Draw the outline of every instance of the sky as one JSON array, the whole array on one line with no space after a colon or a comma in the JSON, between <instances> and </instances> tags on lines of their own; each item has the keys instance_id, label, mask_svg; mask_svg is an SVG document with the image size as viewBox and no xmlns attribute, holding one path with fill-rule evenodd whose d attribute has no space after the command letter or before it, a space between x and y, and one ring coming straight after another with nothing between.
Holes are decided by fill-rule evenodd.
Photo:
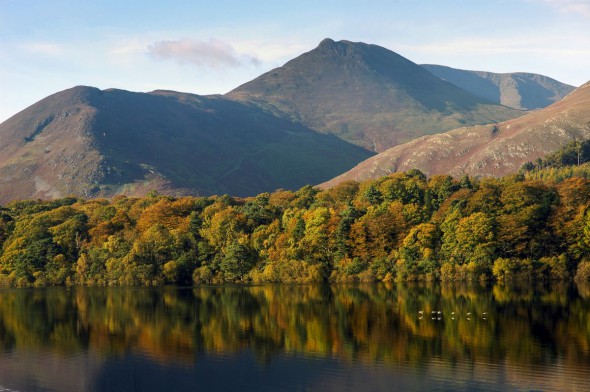
<instances>
[{"instance_id":1,"label":"sky","mask_svg":"<svg viewBox=\"0 0 590 392\"><path fill-rule=\"evenodd\" d=\"M315 47L325 38L371 43L385 47L417 63L441 64L457 68L498 72L530 72L543 74L576 87L590 80L590 0L335 0L309 1L257 0L243 1L221 0L161 0L0 0L0 123L48 95L78 85L146 92L161 89L203 94L225 93Z\"/></svg>"}]
</instances>

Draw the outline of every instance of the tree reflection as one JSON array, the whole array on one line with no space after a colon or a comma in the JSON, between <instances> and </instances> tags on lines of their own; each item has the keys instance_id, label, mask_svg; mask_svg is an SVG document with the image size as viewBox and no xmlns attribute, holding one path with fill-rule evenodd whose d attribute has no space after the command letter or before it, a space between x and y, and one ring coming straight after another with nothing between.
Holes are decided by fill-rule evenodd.
<instances>
[{"instance_id":1,"label":"tree reflection","mask_svg":"<svg viewBox=\"0 0 590 392\"><path fill-rule=\"evenodd\" d=\"M137 352L164 363L196 361L199 353L233 354L245 349L253 350L261 363L268 363L278 353L337 358L341 360L424 366L433 358L450 363L478 361L489 362L505 361L533 365L538 364L551 365L559 358L566 362L587 364L590 357L590 287L555 283L534 285L440 284L424 283L401 285L374 284L366 285L286 285L197 287L184 289L168 288L153 289L99 288L8 290L0 292L0 348L4 353L16 350L48 350L66 355L91 349L107 357Z\"/></svg>"}]
</instances>

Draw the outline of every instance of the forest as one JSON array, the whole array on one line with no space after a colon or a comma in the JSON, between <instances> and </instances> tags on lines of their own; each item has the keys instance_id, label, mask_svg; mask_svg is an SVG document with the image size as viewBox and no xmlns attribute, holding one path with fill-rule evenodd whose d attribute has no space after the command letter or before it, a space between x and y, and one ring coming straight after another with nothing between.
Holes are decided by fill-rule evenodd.
<instances>
[{"instance_id":1,"label":"forest","mask_svg":"<svg viewBox=\"0 0 590 392\"><path fill-rule=\"evenodd\" d=\"M116 197L111 200L66 198L50 201L14 201L0 208L0 286L20 286L85 285L89 286L244 283L282 282L288 283L433 280L450 281L524 279L533 280L589 280L590 273L590 181L584 173L590 173L588 165L543 168L539 162L510 177L475 179L467 176L457 179L444 175L426 176L417 169L359 183L348 181L326 191L308 185L296 191L279 190L249 198L224 196L202 197L174 197L152 194L142 198Z\"/></svg>"}]
</instances>

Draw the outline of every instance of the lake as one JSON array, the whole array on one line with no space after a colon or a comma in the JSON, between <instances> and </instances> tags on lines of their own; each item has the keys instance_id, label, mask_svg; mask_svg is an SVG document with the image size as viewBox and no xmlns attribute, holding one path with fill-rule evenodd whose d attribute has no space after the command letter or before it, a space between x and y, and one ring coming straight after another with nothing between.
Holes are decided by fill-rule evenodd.
<instances>
[{"instance_id":1,"label":"lake","mask_svg":"<svg viewBox=\"0 0 590 392\"><path fill-rule=\"evenodd\" d=\"M390 284L313 286L307 285L225 286L185 288L64 288L0 290L0 391L406 391L589 391L590 385L590 287L567 284L539 284L489 285L476 284Z\"/></svg>"}]
</instances>

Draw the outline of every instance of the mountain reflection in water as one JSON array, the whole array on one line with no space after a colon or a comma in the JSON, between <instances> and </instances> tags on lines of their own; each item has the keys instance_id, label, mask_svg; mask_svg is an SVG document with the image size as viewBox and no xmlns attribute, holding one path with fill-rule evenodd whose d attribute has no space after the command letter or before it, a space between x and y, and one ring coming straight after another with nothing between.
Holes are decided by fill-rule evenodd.
<instances>
[{"instance_id":1,"label":"mountain reflection in water","mask_svg":"<svg viewBox=\"0 0 590 392\"><path fill-rule=\"evenodd\" d=\"M137 289L130 288L16 289L0 291L0 390L31 391L77 391L310 390L554 390L559 391L590 390L590 381L586 376L590 363L590 287L565 284L539 285L397 285L374 284L319 286L283 285Z\"/></svg>"}]
</instances>

